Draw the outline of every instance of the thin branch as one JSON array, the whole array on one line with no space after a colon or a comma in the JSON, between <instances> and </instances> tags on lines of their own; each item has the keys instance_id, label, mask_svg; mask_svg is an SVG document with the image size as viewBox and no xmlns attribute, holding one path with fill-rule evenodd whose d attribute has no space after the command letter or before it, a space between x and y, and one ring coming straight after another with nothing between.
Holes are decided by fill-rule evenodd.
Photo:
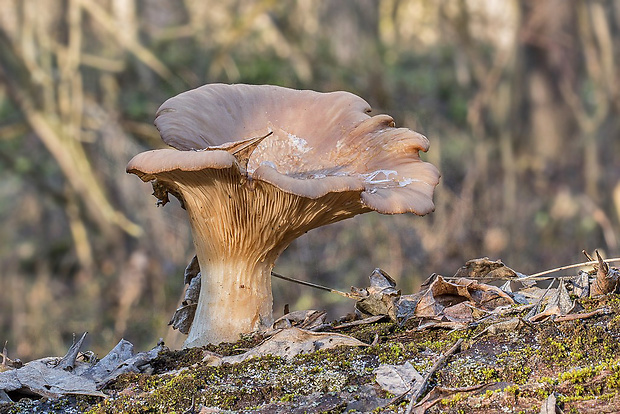
<instances>
[{"instance_id":1,"label":"thin branch","mask_svg":"<svg viewBox=\"0 0 620 414\"><path fill-rule=\"evenodd\" d=\"M562 322L576 320L581 320L593 317L595 316L608 314L610 313L609 309L605 308L601 308L587 313L583 313L569 314L557 317L553 321L557 323Z\"/></svg>"},{"instance_id":2,"label":"thin branch","mask_svg":"<svg viewBox=\"0 0 620 414\"><path fill-rule=\"evenodd\" d=\"M330 292L338 294L338 295L352 299L359 299L359 296L351 293L347 293L316 284L309 282L281 275L272 271L271 274L274 277L284 280L303 285L308 286L313 288Z\"/></svg>"},{"instance_id":3,"label":"thin branch","mask_svg":"<svg viewBox=\"0 0 620 414\"><path fill-rule=\"evenodd\" d=\"M518 280L523 280L539 278L541 276L556 272L573 268L576 268L585 266L598 264L598 261L590 261L586 262L563 266L548 270L537 273L517 279ZM604 261L610 263L615 262L620 262L620 257L618 258L607 259Z\"/></svg>"},{"instance_id":4,"label":"thin branch","mask_svg":"<svg viewBox=\"0 0 620 414\"><path fill-rule=\"evenodd\" d=\"M463 342L463 338L460 338L451 348L436 361L432 368L428 371L424 377L423 382L412 395L408 406L405 412L407 414L411 414L416 404L417 399L424 393L432 376L440 369L445 365L447 361L451 356L459 351L461 346Z\"/></svg>"}]
</instances>

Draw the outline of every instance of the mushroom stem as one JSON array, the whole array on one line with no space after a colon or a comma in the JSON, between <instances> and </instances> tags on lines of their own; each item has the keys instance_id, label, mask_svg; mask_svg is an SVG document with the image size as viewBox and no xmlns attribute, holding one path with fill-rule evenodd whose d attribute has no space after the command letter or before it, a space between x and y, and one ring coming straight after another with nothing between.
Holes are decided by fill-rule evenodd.
<instances>
[{"instance_id":1,"label":"mushroom stem","mask_svg":"<svg viewBox=\"0 0 620 414\"><path fill-rule=\"evenodd\" d=\"M184 348L203 346L210 343L231 342L238 340L240 333L255 331L272 323L272 297L270 272L274 262L264 262L252 263L242 259L232 260L210 260L199 254L199 261L207 263L201 266L201 288L200 297L195 316L189 333L184 344Z\"/></svg>"}]
</instances>

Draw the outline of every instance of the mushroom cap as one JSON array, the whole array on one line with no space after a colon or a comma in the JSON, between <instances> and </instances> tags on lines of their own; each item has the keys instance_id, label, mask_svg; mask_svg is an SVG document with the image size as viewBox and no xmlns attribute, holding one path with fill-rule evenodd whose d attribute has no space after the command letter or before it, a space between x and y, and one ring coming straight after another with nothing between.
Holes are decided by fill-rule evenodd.
<instances>
[{"instance_id":1,"label":"mushroom cap","mask_svg":"<svg viewBox=\"0 0 620 414\"><path fill-rule=\"evenodd\" d=\"M429 144L427 137L405 128L395 128L393 119L386 115L369 116L370 106L362 98L347 92L322 93L267 85L210 84L178 95L166 101L158 110L155 122L164 142L177 149L148 151L132 158L126 171L138 174L144 181L153 180L163 173L175 171L199 171L205 169L228 169L236 165L252 179L266 182L288 193L315 199L332 192L359 191L362 203L370 209L386 214L411 212L421 215L434 211L432 196L440 175L435 166L419 159L419 151L427 151ZM231 143L266 135L250 154L247 166L239 166L235 157L227 148Z\"/></svg>"}]
</instances>

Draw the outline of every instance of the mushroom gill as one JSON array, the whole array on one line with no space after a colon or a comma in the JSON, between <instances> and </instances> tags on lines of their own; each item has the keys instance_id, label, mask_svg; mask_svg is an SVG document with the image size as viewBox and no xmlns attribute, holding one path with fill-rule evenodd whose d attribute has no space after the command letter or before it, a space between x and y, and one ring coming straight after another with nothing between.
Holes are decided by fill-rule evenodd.
<instances>
[{"instance_id":1,"label":"mushroom gill","mask_svg":"<svg viewBox=\"0 0 620 414\"><path fill-rule=\"evenodd\" d=\"M386 214L413 212L421 216L434 210L432 196L440 175L433 165L419 160L419 150L427 151L429 143L424 136L404 128L395 128L392 118L386 115L369 116L370 107L363 99L346 92L322 93L271 86L211 84L183 93L166 101L159 109L155 123L165 143L175 148L149 151L137 155L128 164L127 171L153 183L157 197L165 203L168 192L178 197L188 212L202 277L199 301L185 347L236 340L240 334L253 331L272 322L271 270L278 256L293 240L311 229L374 210Z\"/></svg>"}]
</instances>

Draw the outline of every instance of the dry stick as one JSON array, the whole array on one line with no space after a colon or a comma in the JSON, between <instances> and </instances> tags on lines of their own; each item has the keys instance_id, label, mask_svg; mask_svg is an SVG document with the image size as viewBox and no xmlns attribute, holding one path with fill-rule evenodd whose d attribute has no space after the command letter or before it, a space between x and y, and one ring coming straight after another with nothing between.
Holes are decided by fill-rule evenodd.
<instances>
[{"instance_id":1,"label":"dry stick","mask_svg":"<svg viewBox=\"0 0 620 414\"><path fill-rule=\"evenodd\" d=\"M594 259L585 249L583 250L582 251L582 252L586 257L588 260L589 261L594 261Z\"/></svg>"},{"instance_id":2,"label":"dry stick","mask_svg":"<svg viewBox=\"0 0 620 414\"><path fill-rule=\"evenodd\" d=\"M451 356L459 350L463 342L463 338L460 338L446 353L439 358L433 366L426 374L423 379L423 383L411 397L409 404L405 412L407 414L411 414L414 407L415 407L417 399L424 393L427 387L431 377L433 376L435 372L444 366L450 356Z\"/></svg>"},{"instance_id":3,"label":"dry stick","mask_svg":"<svg viewBox=\"0 0 620 414\"><path fill-rule=\"evenodd\" d=\"M274 277L284 280L303 285L330 292L335 293L348 298L353 299L357 299L360 297L357 295L340 291L323 286L309 282L296 279L279 274L272 271L271 274Z\"/></svg>"},{"instance_id":4,"label":"dry stick","mask_svg":"<svg viewBox=\"0 0 620 414\"><path fill-rule=\"evenodd\" d=\"M562 322L575 320L586 319L595 316L609 313L609 310L605 308L601 308L594 311L588 313L578 314L580 313L574 314L569 314L562 316L557 317L552 321L557 322Z\"/></svg>"},{"instance_id":5,"label":"dry stick","mask_svg":"<svg viewBox=\"0 0 620 414\"><path fill-rule=\"evenodd\" d=\"M590 265L595 265L599 264L598 260L590 261L576 264L568 265L552 269L537 273L527 276L516 279L517 281L536 278L541 276L559 271ZM613 258L611 259L607 259L604 261L610 263L613 262L620 262L620 258Z\"/></svg>"}]
</instances>

